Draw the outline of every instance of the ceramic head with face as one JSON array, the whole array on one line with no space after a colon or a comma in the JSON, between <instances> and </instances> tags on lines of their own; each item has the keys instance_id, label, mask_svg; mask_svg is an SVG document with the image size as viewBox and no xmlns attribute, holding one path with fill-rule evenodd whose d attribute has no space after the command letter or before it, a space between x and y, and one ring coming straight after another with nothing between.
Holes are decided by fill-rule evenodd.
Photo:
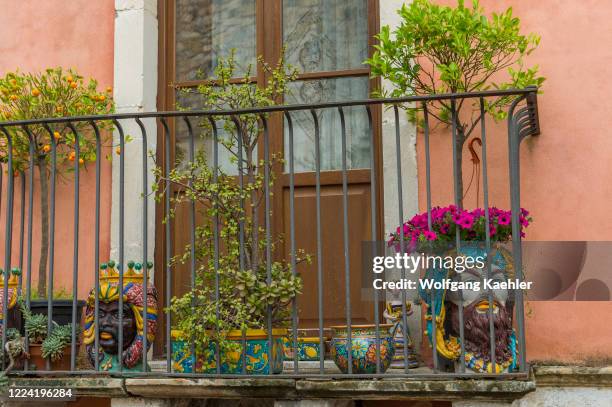
<instances>
[{"instance_id":1,"label":"ceramic head with face","mask_svg":"<svg viewBox=\"0 0 612 407\"><path fill-rule=\"evenodd\" d=\"M107 361L99 365L102 370L116 370L120 360L124 369L139 370L142 365L142 359L145 353L143 340L144 334L144 326L143 311L145 307L143 294L144 288L142 283L132 281L124 282L122 290L116 281L101 281L98 295L99 301L98 305L99 349L95 350L95 290L91 291L87 301L84 336L84 342L87 346L87 351L90 361L94 365L96 356L100 362ZM153 342L157 323L157 293L154 287L149 284L147 288L147 302L146 306L147 322L147 351ZM120 292L123 297L123 312L121 326L119 322L119 298ZM119 330L123 331L123 345L120 353L119 349Z\"/></svg>"},{"instance_id":2,"label":"ceramic head with face","mask_svg":"<svg viewBox=\"0 0 612 407\"><path fill-rule=\"evenodd\" d=\"M106 354L118 354L119 346L119 332L123 331L122 346L122 351L126 350L134 340L136 335L136 323L133 312L129 304L123 303L123 316L120 315L120 309L118 300L109 303L103 302L99 303L99 327L100 331L99 338L99 344Z\"/></svg>"},{"instance_id":3,"label":"ceramic head with face","mask_svg":"<svg viewBox=\"0 0 612 407\"><path fill-rule=\"evenodd\" d=\"M477 358L481 359L486 363L491 362L490 341L490 331L489 296L492 300L492 316L494 327L495 357L497 364L501 364L509 360L512 356L509 344L512 336L512 304L510 300L511 294L507 289L485 289L485 278L492 282L503 282L507 280L504 270L493 263L491 273L488 277L486 269L471 268L454 275L453 281L464 283L478 283L479 289L466 289L448 292L446 305L448 333L455 337L460 337L459 307L462 307L463 313L465 351L471 353Z\"/></svg>"}]
</instances>

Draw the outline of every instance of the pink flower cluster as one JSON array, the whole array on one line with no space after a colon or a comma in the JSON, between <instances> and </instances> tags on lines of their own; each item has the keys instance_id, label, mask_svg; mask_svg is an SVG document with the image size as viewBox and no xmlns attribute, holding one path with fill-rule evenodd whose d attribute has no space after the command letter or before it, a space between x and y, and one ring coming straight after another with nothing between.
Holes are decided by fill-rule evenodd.
<instances>
[{"instance_id":1,"label":"pink flower cluster","mask_svg":"<svg viewBox=\"0 0 612 407\"><path fill-rule=\"evenodd\" d=\"M413 250L418 243L429 242L451 242L456 240L457 230L461 241L485 241L487 236L486 223L486 211L480 207L470 211L457 208L456 206L451 205L447 207L435 207L431 209L431 229L429 224L427 211L416 215L393 233L389 242L390 245L400 242L400 234L403 230L404 241L408 250ZM512 212L492 207L489 210L489 223L488 234L491 240L497 242L506 242L512 239ZM521 208L519 216L520 236L525 237L524 230L533 220L526 209Z\"/></svg>"}]
</instances>

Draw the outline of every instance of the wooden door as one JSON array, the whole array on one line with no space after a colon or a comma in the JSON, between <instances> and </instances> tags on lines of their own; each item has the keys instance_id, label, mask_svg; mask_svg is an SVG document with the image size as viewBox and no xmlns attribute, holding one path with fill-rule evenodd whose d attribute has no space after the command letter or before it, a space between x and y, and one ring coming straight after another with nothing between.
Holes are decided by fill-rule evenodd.
<instances>
[{"instance_id":1,"label":"wooden door","mask_svg":"<svg viewBox=\"0 0 612 407\"><path fill-rule=\"evenodd\" d=\"M286 48L286 60L300 71L299 80L291 85L291 92L285 99L286 103L315 103L331 101L345 101L367 98L374 83L369 78L369 69L363 63L370 53L372 35L377 32L378 13L376 1L333 2L322 0L284 0L282 6L282 43ZM343 228L342 147L340 115L336 108L316 111L320 133L320 150L321 260L323 312L326 325L346 324L346 288ZM346 128L346 159L348 174L348 216L351 319L354 324L373 321L373 304L362 299L362 242L372 240L371 219L370 151L372 138L368 130L367 112L364 107L344 108ZM304 293L298 300L300 327L318 326L318 284L315 152L315 132L314 121L310 112L297 112L292 114L294 133L295 201L295 246L313 255L313 264L298 266L304 282ZM282 191L282 231L288 241L291 234L290 209L290 190L288 132L286 127L284 134L285 171L280 183ZM374 111L376 137L379 135L379 111ZM285 255L290 255L290 245L285 243ZM374 143L375 156L379 155L379 145ZM380 226L380 217L377 211L377 222ZM377 188L377 202L381 191Z\"/></svg>"},{"instance_id":2,"label":"wooden door","mask_svg":"<svg viewBox=\"0 0 612 407\"><path fill-rule=\"evenodd\" d=\"M300 71L299 79L291 85L291 94L286 96L284 104L309 103L367 98L375 83L369 79L369 69L362 63L371 52L372 35L378 31L378 5L376 0L333 1L325 0L176 0L160 3L160 17L164 23L160 31L161 57L159 109L173 110L178 99L174 86L194 87L201 83L195 75L197 68L211 74L216 64L216 58L235 48L237 61L244 72L249 64L255 66L256 55L262 55L271 65L276 62L284 45L286 49L286 60ZM344 267L342 228L342 189L340 121L337 110L317 111L321 138L321 219L324 308L327 325L345 322ZM346 108L348 191L349 244L353 323L372 320L372 304L361 300L361 243L371 239L371 222L370 147L371 140L365 108ZM297 112L293 114L295 149L295 224L296 246L315 256L312 264L298 266L305 283L304 293L298 300L301 326L314 326L318 320L317 295L317 255L313 123L311 112ZM271 152L282 153L287 163L275 169L277 182L274 187L272 227L275 235L284 235L284 245L277 254L289 258L290 244L288 145L286 124L281 115L273 115L269 123ZM189 243L189 213L187 207L178 210L173 227L173 249L176 253ZM172 294L177 295L189 288L190 276L187 267L178 268L172 273ZM185 130L177 123L171 159L186 148ZM380 111L373 107L376 157L380 156ZM258 69L250 80L255 85L263 85L267 79L263 71ZM159 236L156 252L158 262L162 260L163 236ZM160 276L155 280L161 293L166 277ZM379 202L376 216L380 231L382 206ZM382 186L379 182L375 198L380 202ZM158 236L164 227L158 221ZM189 100L182 100L182 105L189 104Z\"/></svg>"}]
</instances>

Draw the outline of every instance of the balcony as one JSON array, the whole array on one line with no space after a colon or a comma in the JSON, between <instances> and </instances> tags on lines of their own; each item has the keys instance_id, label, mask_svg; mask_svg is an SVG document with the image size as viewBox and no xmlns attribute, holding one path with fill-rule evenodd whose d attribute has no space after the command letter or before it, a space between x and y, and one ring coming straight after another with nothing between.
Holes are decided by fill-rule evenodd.
<instances>
[{"instance_id":1,"label":"balcony","mask_svg":"<svg viewBox=\"0 0 612 407\"><path fill-rule=\"evenodd\" d=\"M479 129L483 206L488 209L490 194L486 148L488 132L484 114L489 99L510 99L506 122L494 126L506 133L507 185L511 213L509 250L514 270L521 270L520 145L524 138L539 134L536 88L267 107L227 111L180 111L46 119L0 123L0 130L10 153L3 160L2 198L3 270L20 270L5 274L3 288L3 348L23 322L17 312L21 296L25 311L32 308L38 280L35 256L40 220L36 212L40 193L36 171L14 171L13 145L29 140L31 152L37 143L48 143L49 221L49 258L46 297L55 297L54 287L67 287L72 294L69 303L70 339L61 357L62 369L48 357L37 369L30 359L17 360L9 374L28 383L69 383L86 394L161 394L209 396L229 395L349 397L356 394L376 394L383 398L431 393L443 398L466 392L498 392L504 397L534 390L526 354L522 290L516 290L510 317L515 343L512 368L497 361L495 323L488 329L489 359L477 370L467 356L463 308L459 306L455 364L449 363L439 353L444 339L444 321L436 307L437 290L430 291L428 299L414 300L406 290L399 290L395 311L398 316L390 328L406 327L390 334L384 312L390 293L371 289L372 274L363 271L376 255L408 251L409 237L399 232L391 248L386 233L399 225L384 225L381 213L382 188L397 192L396 218L406 222L404 186L401 145L408 136L403 130L404 109L419 109L424 172L419 174L425 197L428 228L432 228L438 164L432 166L430 139L442 140L452 152L452 173L446 175L456 208L462 209L458 126L437 126L431 111L433 103L445 102L456 125L456 104L465 101L479 106L472 130ZM339 119L339 132L332 131L338 149L339 165L333 172L322 165L325 117L318 112L334 112ZM366 169L351 167L353 128L350 119L363 114L368 144ZM192 326L200 313L207 318L205 346L179 323L188 319L191 300ZM43 300L48 333L54 331L57 298ZM328 269L329 235L333 234L342 250L336 253L341 268ZM381 148L383 141L395 146L394 169L383 165ZM383 139L375 123L384 114L391 118L392 139ZM54 133L59 132L73 141L75 154L64 157ZM311 167L298 171L298 157L306 144L312 150ZM354 185L364 185L365 211L355 212ZM491 321L498 308L490 290L486 310ZM259 314L253 327L232 327L233 317L251 321ZM354 232L356 213L361 216L367 238ZM372 351L371 360L352 351L357 343ZM491 254L492 232L487 228L482 245ZM408 332L410 310L422 330ZM425 344L418 349L400 345L422 337ZM22 327L24 351L32 356L32 345ZM253 332L262 353L249 353ZM109 152L113 157L112 181L104 158ZM337 213L329 199L331 187L337 192ZM310 356L299 353L308 342L316 352ZM254 298L249 283L269 297ZM457 227L455 250L465 245ZM84 282L91 281L92 294L83 296ZM270 139L272 132L285 134L282 143ZM120 358L101 350L124 349ZM28 169L36 168L37 157L30 155ZM418 367L408 364L412 353L417 354ZM493 216L487 209L482 215L489 226ZM104 143L114 130L113 148ZM368 333L354 328L366 322ZM88 301L81 315L79 300ZM132 329L111 329L132 324ZM338 361L344 348L346 361ZM237 389L247 383L250 390ZM401 279L407 271L400 266ZM514 276L520 283L523 273Z\"/></svg>"}]
</instances>

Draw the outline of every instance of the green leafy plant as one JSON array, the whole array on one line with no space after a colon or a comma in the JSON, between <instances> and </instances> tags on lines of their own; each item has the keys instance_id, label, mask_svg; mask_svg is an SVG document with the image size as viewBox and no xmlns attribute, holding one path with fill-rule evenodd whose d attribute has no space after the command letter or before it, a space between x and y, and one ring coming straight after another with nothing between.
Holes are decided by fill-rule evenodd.
<instances>
[{"instance_id":1,"label":"green leafy plant","mask_svg":"<svg viewBox=\"0 0 612 407\"><path fill-rule=\"evenodd\" d=\"M289 321L292 300L302 291L302 278L293 274L290 261L273 261L276 247L282 240L281 235L271 238L269 259L266 254L266 230L258 223L263 214L266 191L266 172L270 173L269 186L271 190L274 180L272 167L283 162L279 154L271 154L269 162L256 159L256 150L262 137L260 116L247 114L225 122L225 137L218 141L232 155L232 162L238 167L238 160L242 158L241 174L244 182L241 189L235 175L226 173L219 168L217 175L204 150L198 151L193 161L180 163L165 176L162 168L156 168L156 177L159 181L156 187L157 198L161 199L168 192L164 188L166 181L181 190L181 194L172 194L172 209L166 221L175 215L175 206L194 201L202 216L196 227L195 254L198 265L194 288L182 296L173 298L170 309L174 314L175 328L181 330L194 341L198 352L205 352L210 341L218 343L222 350L232 345L224 339L229 331L251 328L267 329L267 315L271 316L274 327L283 327ZM242 83L231 84L230 80L235 74L233 54L227 59L221 60L215 72L217 77L193 90L183 90L199 98L203 109L236 109L274 105L287 90L287 84L296 78L296 71L284 64L282 56L275 68L258 60L270 78L265 87L254 87L248 82L249 71ZM202 138L210 139L211 135L210 122L205 117L199 124ZM219 220L219 257L215 262L215 220ZM185 262L190 256L190 246L173 260L175 264ZM310 256L299 250L294 261L298 263L310 261ZM239 140L244 147L241 158L237 147ZM240 228L243 224L243 251L240 242ZM216 286L217 276L219 285L218 298L216 300ZM226 119L220 116L213 119L220 122ZM270 280L267 275L268 267L272 270Z\"/></svg>"},{"instance_id":2,"label":"green leafy plant","mask_svg":"<svg viewBox=\"0 0 612 407\"><path fill-rule=\"evenodd\" d=\"M15 72L10 72L0 79L0 121L24 120L56 117L105 114L113 112L114 106L111 95L112 89L108 88L104 91L98 91L98 82L93 79L86 80L76 72L58 67L48 69L38 74ZM20 126L4 127L11 137L11 150L4 134L0 135L0 162L8 163L10 149L12 153L12 169L14 173L38 170L40 175L40 207L41 239L37 289L38 296L42 298L45 294L49 239L48 176L54 145L56 153L56 171L59 176L73 171L77 159L75 147L78 138L66 123L49 125L49 129L42 125L28 125L29 134ZM87 163L96 161L96 138L89 123L73 123L78 137L79 154L77 163L86 169ZM103 130L113 128L109 122L103 122L99 124ZM111 138L109 132L102 132L105 141ZM31 145L34 150L32 156L30 152Z\"/></svg>"},{"instance_id":3,"label":"green leafy plant","mask_svg":"<svg viewBox=\"0 0 612 407\"><path fill-rule=\"evenodd\" d=\"M370 65L373 76L380 76L395 85L392 91L379 91L379 95L396 97L442 93L471 92L495 89L524 88L530 86L540 86L545 79L538 75L538 66L526 67L523 59L539 45L540 37L534 34L523 35L520 31L520 20L513 15L511 8L499 14L485 15L478 1L474 0L471 7L464 6L464 0L458 0L456 8L434 4L429 0L413 0L411 4L402 6L398 13L401 17L401 23L392 33L389 26L384 26L376 37L379 41L374 55L365 62ZM453 116L453 107L448 100L428 103L428 113L441 123L452 126L454 116L457 129L456 147L458 152L463 152L463 146L480 119L480 107L478 98L457 100ZM495 119L500 120L506 118L508 106L515 97L500 97L484 101L485 111ZM408 108L409 119L421 124L423 120L419 113L422 109L421 105ZM463 201L462 154L458 154L459 198Z\"/></svg>"}]
</instances>

